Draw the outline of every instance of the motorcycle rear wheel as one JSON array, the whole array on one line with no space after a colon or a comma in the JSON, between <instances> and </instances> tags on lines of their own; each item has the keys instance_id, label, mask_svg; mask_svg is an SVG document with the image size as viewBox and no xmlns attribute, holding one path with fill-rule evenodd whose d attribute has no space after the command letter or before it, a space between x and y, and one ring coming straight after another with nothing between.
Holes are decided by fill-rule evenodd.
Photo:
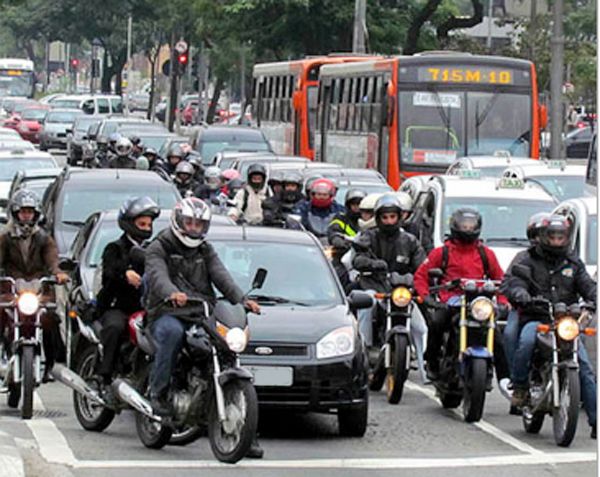
<instances>
[{"instance_id":1,"label":"motorcycle rear wheel","mask_svg":"<svg viewBox=\"0 0 600 477\"><path fill-rule=\"evenodd\" d=\"M136 411L135 413L136 427L137 434L141 441L147 448L156 449L160 449L167 445L171 438L173 431L172 427L160 423L149 418L143 414ZM143 388L145 388L145 396L149 397L149 384L146 379L146 382Z\"/></svg>"},{"instance_id":2,"label":"motorcycle rear wheel","mask_svg":"<svg viewBox=\"0 0 600 477\"><path fill-rule=\"evenodd\" d=\"M487 382L487 370L488 364L487 360L474 358L471 362L470 367L468 371L469 375L465 376L465 380L463 394L463 414L465 422L477 422L481 419L485 402Z\"/></svg>"},{"instance_id":3,"label":"motorcycle rear wheel","mask_svg":"<svg viewBox=\"0 0 600 477\"><path fill-rule=\"evenodd\" d=\"M31 419L33 412L33 396L35 385L34 367L35 353L33 346L23 346L21 354L21 373L22 381L21 385L22 389L22 398L21 415L22 419Z\"/></svg>"},{"instance_id":4,"label":"motorcycle rear wheel","mask_svg":"<svg viewBox=\"0 0 600 477\"><path fill-rule=\"evenodd\" d=\"M73 404L76 417L81 426L88 431L101 432L111 424L115 416L115 412L92 401L75 391L73 391ZM76 373L90 385L90 378L94 375L96 355L95 349L90 347L81 354L76 371Z\"/></svg>"},{"instance_id":5,"label":"motorcycle rear wheel","mask_svg":"<svg viewBox=\"0 0 600 477\"><path fill-rule=\"evenodd\" d=\"M559 383L554 383L559 386L559 397L560 395L559 407L553 409L553 429L555 441L558 446L567 447L571 444L576 432L579 412L580 394L580 384L578 370L565 368L559 371Z\"/></svg>"},{"instance_id":6,"label":"motorcycle rear wheel","mask_svg":"<svg viewBox=\"0 0 600 477\"><path fill-rule=\"evenodd\" d=\"M410 351L410 345L407 335L401 334L396 334L393 339L392 360L392 367L387 370L386 382L387 396L388 403L393 404L398 404L402 398L403 392L404 384L408 376L408 370L406 365L407 361L407 355Z\"/></svg>"},{"instance_id":7,"label":"motorcycle rear wheel","mask_svg":"<svg viewBox=\"0 0 600 477\"><path fill-rule=\"evenodd\" d=\"M249 380L232 380L222 386L226 419L222 424L219 420L216 398L212 399L208 413L208 434L210 445L214 455L219 461L229 463L236 463L246 455L256 435L258 420L258 400L254 386Z\"/></svg>"}]
</instances>

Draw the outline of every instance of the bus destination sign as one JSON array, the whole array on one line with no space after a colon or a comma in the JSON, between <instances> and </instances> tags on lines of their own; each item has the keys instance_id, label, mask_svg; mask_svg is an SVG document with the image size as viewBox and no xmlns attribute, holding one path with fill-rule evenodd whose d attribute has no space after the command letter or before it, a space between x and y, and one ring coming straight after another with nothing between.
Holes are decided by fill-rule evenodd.
<instances>
[{"instance_id":1,"label":"bus destination sign","mask_svg":"<svg viewBox=\"0 0 600 477\"><path fill-rule=\"evenodd\" d=\"M443 66L431 65L429 66L423 66L418 68L418 80L426 82L451 83L465 83L488 84L511 85L514 83L514 70L505 68L495 68L475 66Z\"/></svg>"}]
</instances>

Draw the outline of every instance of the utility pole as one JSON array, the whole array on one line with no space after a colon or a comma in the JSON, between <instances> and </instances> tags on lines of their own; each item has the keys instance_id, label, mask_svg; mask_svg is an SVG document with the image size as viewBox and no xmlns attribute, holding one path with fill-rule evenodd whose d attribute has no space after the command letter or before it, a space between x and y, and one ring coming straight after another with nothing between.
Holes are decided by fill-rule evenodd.
<instances>
[{"instance_id":1,"label":"utility pole","mask_svg":"<svg viewBox=\"0 0 600 477\"><path fill-rule=\"evenodd\" d=\"M530 35L529 56L529 60L535 63L535 43L537 35L537 0L531 0L530 13Z\"/></svg>"},{"instance_id":2,"label":"utility pole","mask_svg":"<svg viewBox=\"0 0 600 477\"><path fill-rule=\"evenodd\" d=\"M175 110L178 106L177 101L178 92L177 91L178 82L177 75L178 71L177 58L177 54L175 48L175 33L173 33L171 37L170 50L170 83L168 107L166 119L168 128L172 133L175 116Z\"/></svg>"},{"instance_id":3,"label":"utility pole","mask_svg":"<svg viewBox=\"0 0 600 477\"><path fill-rule=\"evenodd\" d=\"M126 98L125 107L128 112L129 110L129 102L130 90L131 74L132 64L131 66L132 58L132 16L131 13L128 17L127 30L127 81L125 90L126 94Z\"/></svg>"},{"instance_id":4,"label":"utility pole","mask_svg":"<svg viewBox=\"0 0 600 477\"><path fill-rule=\"evenodd\" d=\"M366 23L366 0L355 0L355 12L354 21L353 40L352 53L366 53L365 43Z\"/></svg>"},{"instance_id":5,"label":"utility pole","mask_svg":"<svg viewBox=\"0 0 600 477\"><path fill-rule=\"evenodd\" d=\"M246 58L245 54L246 54L245 46L246 45L242 44L241 52L240 65L240 102L242 110L243 110L245 104L246 96L245 91L246 85L245 76L246 62Z\"/></svg>"},{"instance_id":6,"label":"utility pole","mask_svg":"<svg viewBox=\"0 0 600 477\"><path fill-rule=\"evenodd\" d=\"M488 13L487 17L488 21L488 28L486 44L488 51L491 51L492 47L492 36L493 4L493 0L488 0ZM533 4L534 3L538 0L532 0Z\"/></svg>"},{"instance_id":7,"label":"utility pole","mask_svg":"<svg viewBox=\"0 0 600 477\"><path fill-rule=\"evenodd\" d=\"M564 45L563 20L563 0L554 0L553 11L553 30L551 40L551 131L550 159L559 159L563 157L563 140L562 136L563 130L564 116L562 98L562 94L564 67Z\"/></svg>"}]
</instances>

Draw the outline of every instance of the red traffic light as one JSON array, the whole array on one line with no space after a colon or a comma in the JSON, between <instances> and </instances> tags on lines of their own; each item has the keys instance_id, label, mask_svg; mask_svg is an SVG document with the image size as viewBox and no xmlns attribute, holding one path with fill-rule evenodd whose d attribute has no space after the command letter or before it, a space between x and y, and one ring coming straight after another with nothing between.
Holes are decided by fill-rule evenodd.
<instances>
[{"instance_id":1,"label":"red traffic light","mask_svg":"<svg viewBox=\"0 0 600 477\"><path fill-rule=\"evenodd\" d=\"M71 66L75 68L77 68L79 64L79 60L75 58L73 59L71 59Z\"/></svg>"},{"instance_id":2,"label":"red traffic light","mask_svg":"<svg viewBox=\"0 0 600 477\"><path fill-rule=\"evenodd\" d=\"M188 54L187 52L178 55L178 63L181 65L187 65L188 61Z\"/></svg>"}]
</instances>

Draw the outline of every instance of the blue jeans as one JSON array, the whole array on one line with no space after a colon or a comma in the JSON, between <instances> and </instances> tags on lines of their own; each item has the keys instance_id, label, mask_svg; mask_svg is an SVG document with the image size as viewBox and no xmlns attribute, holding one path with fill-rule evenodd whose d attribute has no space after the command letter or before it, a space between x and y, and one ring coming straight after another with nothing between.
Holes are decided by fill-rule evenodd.
<instances>
[{"instance_id":1,"label":"blue jeans","mask_svg":"<svg viewBox=\"0 0 600 477\"><path fill-rule=\"evenodd\" d=\"M513 367L514 365L514 357L519 341L519 317L518 312L514 310L510 310L508 314L507 321L503 334L504 340L504 348L511 376L513 375L514 371Z\"/></svg>"},{"instance_id":2,"label":"blue jeans","mask_svg":"<svg viewBox=\"0 0 600 477\"><path fill-rule=\"evenodd\" d=\"M537 332L537 326L540 322L534 321L524 325L521 331L518 346L514 356L512 378L515 387L527 387L531 361L535 347ZM578 345L579 377L580 375L581 396L584 408L588 417L588 423L592 426L596 426L596 379L586 350L582 340L580 339Z\"/></svg>"},{"instance_id":3,"label":"blue jeans","mask_svg":"<svg viewBox=\"0 0 600 477\"><path fill-rule=\"evenodd\" d=\"M152 397L156 397L162 394L168 390L175 363L182 346L186 325L178 319L170 315L163 315L154 322L151 326L151 330L155 343L157 349L155 354L150 377L150 387Z\"/></svg>"}]
</instances>

